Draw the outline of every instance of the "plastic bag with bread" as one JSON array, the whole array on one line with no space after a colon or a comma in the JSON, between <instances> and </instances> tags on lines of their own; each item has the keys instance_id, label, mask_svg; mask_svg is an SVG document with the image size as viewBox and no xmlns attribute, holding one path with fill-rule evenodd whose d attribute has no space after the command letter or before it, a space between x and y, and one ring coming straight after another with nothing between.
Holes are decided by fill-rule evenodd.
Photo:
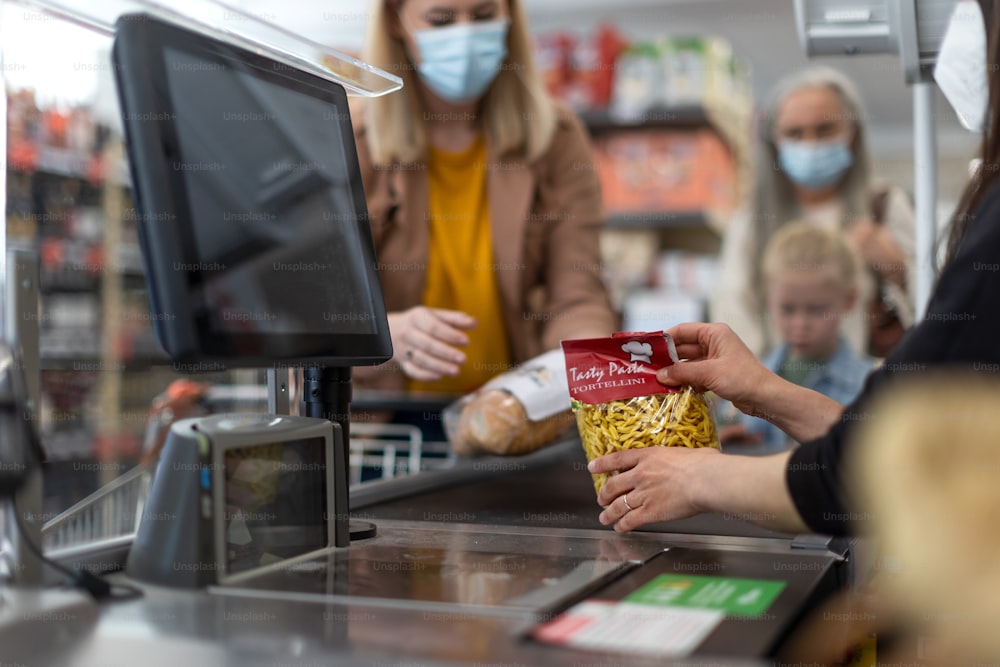
<instances>
[{"instance_id":1,"label":"plastic bag with bread","mask_svg":"<svg viewBox=\"0 0 1000 667\"><path fill-rule=\"evenodd\" d=\"M461 456L496 455L521 455L530 453L552 443L574 423L567 386L563 353L557 349L529 360L514 370L498 376L479 389L448 406L443 412L444 427L454 452Z\"/></svg>"}]
</instances>

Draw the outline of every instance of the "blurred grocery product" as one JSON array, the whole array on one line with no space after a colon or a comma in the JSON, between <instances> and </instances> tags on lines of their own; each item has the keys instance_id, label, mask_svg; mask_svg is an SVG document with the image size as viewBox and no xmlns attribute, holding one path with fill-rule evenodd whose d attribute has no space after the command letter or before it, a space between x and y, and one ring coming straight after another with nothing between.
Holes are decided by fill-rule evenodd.
<instances>
[{"instance_id":1,"label":"blurred grocery product","mask_svg":"<svg viewBox=\"0 0 1000 667\"><path fill-rule=\"evenodd\" d=\"M606 134L594 139L595 163L601 180L605 205L610 213L645 211L731 211L736 204L737 190L735 160L722 138L710 129L694 130L639 130Z\"/></svg>"},{"instance_id":2,"label":"blurred grocery product","mask_svg":"<svg viewBox=\"0 0 1000 667\"><path fill-rule=\"evenodd\" d=\"M537 59L550 94L578 112L593 137L594 165L601 183L608 224L602 235L602 272L614 307L622 313L626 330L656 330L684 320L703 319L706 299L714 281L717 251L726 223L749 191L749 154L752 105L751 71L726 40L710 35L668 35L629 43L613 26L605 23L588 35L576 35L563 31L539 35L536 40Z\"/></svg>"},{"instance_id":3,"label":"blurred grocery product","mask_svg":"<svg viewBox=\"0 0 1000 667\"><path fill-rule=\"evenodd\" d=\"M704 300L708 298L714 287L718 269L718 260L715 256L675 250L662 252L654 265L653 285L662 290L670 290L695 296Z\"/></svg>"},{"instance_id":4,"label":"blurred grocery product","mask_svg":"<svg viewBox=\"0 0 1000 667\"><path fill-rule=\"evenodd\" d=\"M617 63L620 54L627 46L627 42L614 26L603 23L590 35L578 39L569 33L558 32L541 35L536 38L536 57L543 80L552 94L574 109L581 110L607 107L611 101Z\"/></svg>"},{"instance_id":5,"label":"blurred grocery product","mask_svg":"<svg viewBox=\"0 0 1000 667\"><path fill-rule=\"evenodd\" d=\"M539 35L536 39L536 56L540 70L551 94L578 111L607 110L617 122L640 123L649 115L680 107L702 107L715 116L728 132L748 118L752 107L751 75L749 66L734 55L731 45L724 39L711 36L664 36L655 40L630 42L610 24L602 24L592 34L578 37L566 32L556 32Z\"/></svg>"},{"instance_id":6,"label":"blurred grocery product","mask_svg":"<svg viewBox=\"0 0 1000 667\"><path fill-rule=\"evenodd\" d=\"M703 321L705 314L705 300L690 294L674 290L652 289L644 289L631 291L626 297L623 304L623 329L629 331L665 330L679 323Z\"/></svg>"}]
</instances>

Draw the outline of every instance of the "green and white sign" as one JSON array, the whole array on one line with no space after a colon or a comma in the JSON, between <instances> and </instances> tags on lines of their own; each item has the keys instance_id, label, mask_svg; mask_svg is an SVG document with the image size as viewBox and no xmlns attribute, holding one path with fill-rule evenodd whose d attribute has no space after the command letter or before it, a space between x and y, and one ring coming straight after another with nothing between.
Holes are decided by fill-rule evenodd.
<instances>
[{"instance_id":1,"label":"green and white sign","mask_svg":"<svg viewBox=\"0 0 1000 667\"><path fill-rule=\"evenodd\" d=\"M753 617L763 615L786 586L785 582L763 580L687 575L673 575L666 574L658 576L626 597L625 602L666 607L678 607L720 611L733 616Z\"/></svg>"}]
</instances>

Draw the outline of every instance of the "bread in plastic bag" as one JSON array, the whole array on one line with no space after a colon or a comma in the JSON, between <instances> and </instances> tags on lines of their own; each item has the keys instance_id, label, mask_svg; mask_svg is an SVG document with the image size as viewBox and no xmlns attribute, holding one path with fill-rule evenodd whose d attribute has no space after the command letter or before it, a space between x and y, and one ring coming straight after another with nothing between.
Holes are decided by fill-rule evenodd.
<instances>
[{"instance_id":1,"label":"bread in plastic bag","mask_svg":"<svg viewBox=\"0 0 1000 667\"><path fill-rule=\"evenodd\" d=\"M445 430L454 452L461 456L494 455L520 455L530 453L554 442L573 423L561 351L554 350L529 360L514 370L496 377L481 388L445 408L443 416Z\"/></svg>"}]
</instances>

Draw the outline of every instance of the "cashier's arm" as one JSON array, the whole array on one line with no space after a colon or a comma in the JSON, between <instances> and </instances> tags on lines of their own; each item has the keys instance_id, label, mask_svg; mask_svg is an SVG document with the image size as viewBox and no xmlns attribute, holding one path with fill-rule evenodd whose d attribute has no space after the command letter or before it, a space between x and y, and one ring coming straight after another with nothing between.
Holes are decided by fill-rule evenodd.
<instances>
[{"instance_id":1,"label":"cashier's arm","mask_svg":"<svg viewBox=\"0 0 1000 667\"><path fill-rule=\"evenodd\" d=\"M732 518L751 522L773 530L796 533L809 531L798 513L787 490L785 474L791 452L767 457L750 457L720 454L719 450L651 447L614 453L597 459L590 464L591 472L619 471L607 481L598 499L604 509L600 516L601 522L620 532L630 531L649 523L677 520L708 512L720 513Z\"/></svg>"},{"instance_id":2,"label":"cashier's arm","mask_svg":"<svg viewBox=\"0 0 1000 667\"><path fill-rule=\"evenodd\" d=\"M680 519L704 512L718 512L743 518L772 529L793 532L806 530L787 489L786 470L791 452L762 458L724 455L714 449L652 448L613 453L591 462L591 472L619 472L608 480L598 500L605 508L600 520L622 532L647 523ZM768 371L725 324L683 324L668 330L675 342L679 357L688 361L660 370L657 378L667 386L691 386L702 392L710 391L730 401L745 413L765 418L802 443L823 436L842 414L843 407L832 399L789 382Z\"/></svg>"}]
</instances>

